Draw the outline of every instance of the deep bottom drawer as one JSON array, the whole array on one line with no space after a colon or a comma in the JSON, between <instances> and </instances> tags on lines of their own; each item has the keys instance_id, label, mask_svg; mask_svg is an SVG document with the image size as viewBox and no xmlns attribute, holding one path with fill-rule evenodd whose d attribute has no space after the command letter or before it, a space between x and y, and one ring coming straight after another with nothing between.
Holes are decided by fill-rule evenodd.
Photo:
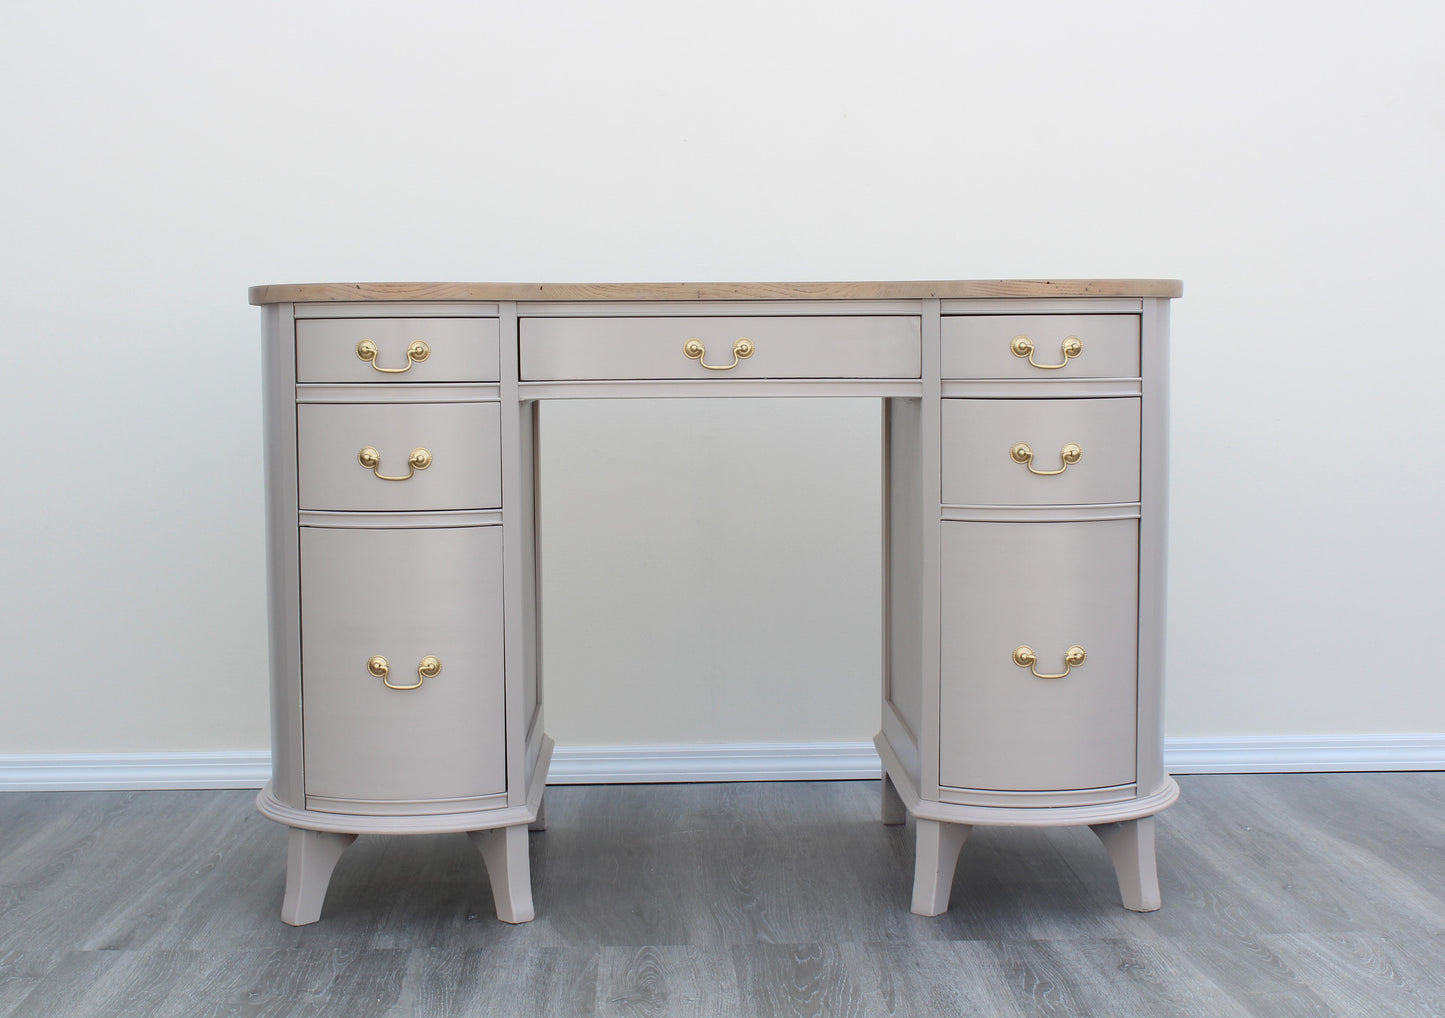
<instances>
[{"instance_id":1,"label":"deep bottom drawer","mask_svg":"<svg viewBox=\"0 0 1445 1018\"><path fill-rule=\"evenodd\" d=\"M303 748L307 807L340 812L428 813L491 806L479 800L505 793L504 675L502 643L502 527L401 530L307 528L301 530ZM422 663L433 657L441 668L433 674Z\"/></svg>"},{"instance_id":2,"label":"deep bottom drawer","mask_svg":"<svg viewBox=\"0 0 1445 1018\"><path fill-rule=\"evenodd\" d=\"M1126 785L1135 781L1137 657L1137 520L1069 523L942 523L942 623L940 713L940 784L957 788L1021 791L1089 789ZM1066 656L1072 647L1084 648L1083 662L1070 666ZM1035 660L1020 667L1020 648L1030 648Z\"/></svg>"}]
</instances>

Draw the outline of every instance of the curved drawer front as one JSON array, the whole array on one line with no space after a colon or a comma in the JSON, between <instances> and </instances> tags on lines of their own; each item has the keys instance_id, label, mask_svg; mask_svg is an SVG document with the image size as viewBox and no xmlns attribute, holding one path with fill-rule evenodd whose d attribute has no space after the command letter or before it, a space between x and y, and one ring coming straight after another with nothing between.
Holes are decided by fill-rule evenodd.
<instances>
[{"instance_id":1,"label":"curved drawer front","mask_svg":"<svg viewBox=\"0 0 1445 1018\"><path fill-rule=\"evenodd\" d=\"M500 411L497 403L466 403L458 404L302 404L297 407L298 461L298 489L301 509L352 511L418 511L492 508L500 506ZM374 451L371 468L362 463L362 450Z\"/></svg>"},{"instance_id":2,"label":"curved drawer front","mask_svg":"<svg viewBox=\"0 0 1445 1018\"><path fill-rule=\"evenodd\" d=\"M944 399L942 407L942 502L952 505L1046 505L1138 502L1140 495L1140 400L1134 397L1103 399L1018 400Z\"/></svg>"},{"instance_id":3,"label":"curved drawer front","mask_svg":"<svg viewBox=\"0 0 1445 1018\"><path fill-rule=\"evenodd\" d=\"M952 379L978 379L1136 377L1140 375L1140 318L1136 315L1053 315L1009 316L944 316L941 327L941 376ZM1077 354L1067 357L1064 347L1071 338L1078 341ZM1021 357L1014 350L1031 348ZM1014 344L1022 337L1027 343Z\"/></svg>"},{"instance_id":4,"label":"curved drawer front","mask_svg":"<svg viewBox=\"0 0 1445 1018\"><path fill-rule=\"evenodd\" d=\"M942 596L940 716L940 783L950 787L1007 791L1048 791L1115 787L1135 782L1137 651L1137 524L1134 520L1076 523L942 523ZM1031 648L1037 660L1021 668L1013 658L1019 647ZM1072 646L1084 648L1084 662L1070 668L1065 657Z\"/></svg>"},{"instance_id":5,"label":"curved drawer front","mask_svg":"<svg viewBox=\"0 0 1445 1018\"><path fill-rule=\"evenodd\" d=\"M307 808L346 812L370 812L367 803L378 803L377 813L445 812L505 791L501 527L413 530L348 530L302 527L301 536L303 746ZM429 678L417 673L426 657L436 657L441 669ZM378 655L389 665L385 681L368 668Z\"/></svg>"},{"instance_id":6,"label":"curved drawer front","mask_svg":"<svg viewBox=\"0 0 1445 1018\"><path fill-rule=\"evenodd\" d=\"M920 319L908 316L798 317L556 318L523 319L520 325L520 367L522 380L574 380L778 378L920 378L921 369ZM702 357L689 356L685 348L691 339L701 345Z\"/></svg>"},{"instance_id":7,"label":"curved drawer front","mask_svg":"<svg viewBox=\"0 0 1445 1018\"><path fill-rule=\"evenodd\" d=\"M499 322L495 319L400 318L352 319L301 319L296 322L296 376L299 383L373 382L377 383L495 381L499 380ZM362 349L365 357L358 355L359 344L370 344Z\"/></svg>"}]
</instances>

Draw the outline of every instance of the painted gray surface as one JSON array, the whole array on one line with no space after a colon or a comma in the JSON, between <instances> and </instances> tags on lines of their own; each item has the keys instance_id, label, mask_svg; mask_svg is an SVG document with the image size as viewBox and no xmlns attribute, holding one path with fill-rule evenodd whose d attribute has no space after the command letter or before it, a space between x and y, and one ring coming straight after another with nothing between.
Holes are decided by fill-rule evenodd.
<instances>
[{"instance_id":1,"label":"painted gray surface","mask_svg":"<svg viewBox=\"0 0 1445 1018\"><path fill-rule=\"evenodd\" d=\"M306 404L296 407L300 508L323 510L452 510L501 506L500 411L497 403L379 404ZM404 478L410 469L408 459L413 449L424 448L432 454L432 463L405 480L384 481L358 462L358 453L367 446L379 451L381 475Z\"/></svg>"},{"instance_id":2,"label":"painted gray surface","mask_svg":"<svg viewBox=\"0 0 1445 1018\"><path fill-rule=\"evenodd\" d=\"M1130 502L1139 496L1139 404L1135 398L1083 399L1058 387L1118 384L1093 380L1139 372L1139 314L1051 315L1048 302L1020 301L1017 315L978 314L941 319L938 300L920 300L917 314L778 314L778 309L739 304L735 314L677 316L675 304L562 309L559 317L530 317L511 301L499 305L498 403L387 402L383 392L407 392L408 386L371 385L377 402L304 402L296 408L300 507L309 511L428 511L502 507L504 590L490 602L458 596L459 606L500 618L506 629L502 733L506 802L519 807L543 738L535 563L535 416L520 379L556 379L544 385L694 386L691 396L728 393L727 377L740 386L827 384L827 380L914 380L921 395L916 418L896 409L886 454L897 461L884 507L892 549L886 575L888 614L882 737L894 748L883 757L908 789L903 799L933 821L973 823L964 813L1055 823L1118 819L1117 803L1134 795L1135 751L1157 754L1157 740L1136 738L1136 724L1158 722L1135 711L1139 526L1133 521L1082 524L1045 518L1032 505ZM373 794L389 780L348 728L350 699L334 696L307 707L308 807L361 816L482 808L481 793ZM1007 668L988 655L988 638L1021 614L1046 671L1082 633L1060 641L1045 615L1094 623L1087 646L1099 682L1069 681L1042 700L1034 686L983 678ZM1007 340L1030 330L1046 363L1042 335L1063 329L1085 341L1084 353L1055 373L1012 356ZM1089 468L1042 479L1006 457L1013 441L1030 441L1043 469L1051 469L1044 446L1072 441L1085 445ZM377 322L352 317L323 327L307 356L324 377L340 372L344 344ZM402 481L380 480L354 461L362 444L380 449L385 474L402 473L410 449L427 447L437 460ZM938 522L948 502L993 504L999 524ZM467 767L454 757L417 763L417 782L434 790ZM962 365L979 391L941 402L942 377ZM745 334L758 351L726 372L710 372ZM987 386L1040 384L1033 400L992 399ZM332 563L310 600L329 609L341 600L327 583L345 571ZM951 862L934 875L929 901L946 903ZM375 570L372 580L416 573L404 557ZM688 337L714 350L701 364L681 354ZM339 629L324 650L355 649L355 634ZM319 786L310 757L321 763L345 762ZM1170 785L1144 801L1150 809L1169 804L1175 789ZM1093 536L1128 533L1083 549L1081 525ZM1080 817L1080 795L1104 810ZM1066 569L1054 576L1044 568L1061 553ZM959 799L959 789L979 790L976 801ZM1137 764L1148 774L1159 770L1153 758ZM267 815L294 822L278 805ZM1009 546L974 540L987 533ZM328 680L321 693L344 688Z\"/></svg>"},{"instance_id":3,"label":"painted gray surface","mask_svg":"<svg viewBox=\"0 0 1445 1018\"><path fill-rule=\"evenodd\" d=\"M1141 403L1139 634L1139 712L1137 780L1146 794L1164 781L1163 750L1166 643L1170 470L1170 424L1171 360L1169 302L1148 299L1141 320L1141 361L1144 388Z\"/></svg>"},{"instance_id":4,"label":"painted gray surface","mask_svg":"<svg viewBox=\"0 0 1445 1018\"><path fill-rule=\"evenodd\" d=\"M1139 493L1140 400L1124 399L945 399L942 403L942 501L954 505L1049 505L1138 502ZM1032 467L1038 471L1057 471L1062 465L1060 450L1071 442L1083 450L1080 459L1056 475L1040 476L1011 458L1010 449L1021 441L1033 449Z\"/></svg>"},{"instance_id":5,"label":"painted gray surface","mask_svg":"<svg viewBox=\"0 0 1445 1018\"><path fill-rule=\"evenodd\" d=\"M499 378L499 325L495 318L355 318L347 319L299 319L296 324L296 369L298 382L397 383L495 381ZM356 346L362 339L370 339L377 347L376 367L356 356ZM411 341L425 341L430 348L429 356L408 366L407 350ZM377 369L407 369L396 374Z\"/></svg>"},{"instance_id":6,"label":"painted gray surface","mask_svg":"<svg viewBox=\"0 0 1445 1018\"><path fill-rule=\"evenodd\" d=\"M1137 522L1124 520L1080 523L943 523L943 565L940 778L944 786L1029 791L1118 786L1135 780L1135 738ZM1061 679L1039 679L1010 657L1019 644L1035 649L1038 673L1060 674L1066 649L1076 643L1087 651L1086 661Z\"/></svg>"},{"instance_id":7,"label":"painted gray surface","mask_svg":"<svg viewBox=\"0 0 1445 1018\"><path fill-rule=\"evenodd\" d=\"M263 311L262 373L266 537L271 737L273 789L280 800L296 807L303 804L301 753L299 558L297 519L298 506L294 358L294 322L290 305L280 305Z\"/></svg>"},{"instance_id":8,"label":"painted gray surface","mask_svg":"<svg viewBox=\"0 0 1445 1018\"><path fill-rule=\"evenodd\" d=\"M1043 378L1061 380L1095 377L1134 377L1140 375L1139 315L990 315L944 316L942 323L942 374L944 378ZM1028 359L1015 356L1009 347L1013 339L1026 334L1034 344L1033 361L1044 366L1064 363L1060 345L1071 335L1083 342L1082 352L1058 369L1034 367Z\"/></svg>"},{"instance_id":9,"label":"painted gray surface","mask_svg":"<svg viewBox=\"0 0 1445 1018\"><path fill-rule=\"evenodd\" d=\"M958 866L951 911L934 920L907 912L914 825L887 828L877 821L877 782L555 787L548 792L549 830L530 837L539 918L522 927L495 921L484 867L465 836L361 838L338 864L322 922L299 930L276 921L287 833L252 810L249 791L0 794L0 1015L19 1017L240 1015L414 1018L462 1015L1039 1015L1430 1015L1445 1012L1445 976L1437 962L1445 942L1445 773L1188 776L1183 801L1158 818L1164 910L1144 916L1119 909L1107 854L1087 829L974 829Z\"/></svg>"},{"instance_id":10,"label":"painted gray surface","mask_svg":"<svg viewBox=\"0 0 1445 1018\"><path fill-rule=\"evenodd\" d=\"M520 328L521 376L523 380L587 379L713 378L720 382L732 378L917 378L920 372L919 323L917 317L889 316L826 317L822 316L758 316L651 318L523 318ZM712 366L732 363L734 341L745 336L755 342L755 353L727 371L709 370L683 354L683 344L692 337L701 340L707 350L702 362Z\"/></svg>"},{"instance_id":11,"label":"painted gray surface","mask_svg":"<svg viewBox=\"0 0 1445 1018\"><path fill-rule=\"evenodd\" d=\"M405 530L344 530L307 527L301 533L302 665L306 795L335 799L401 801L354 811L446 812L425 807L424 800L453 800L497 794L506 790L502 631L502 532L500 527ZM391 690L366 670L371 655L385 655L391 666L390 682L401 686L415 682L418 662L429 654L440 658L443 670L414 690Z\"/></svg>"},{"instance_id":12,"label":"painted gray surface","mask_svg":"<svg viewBox=\"0 0 1445 1018\"><path fill-rule=\"evenodd\" d=\"M536 502L536 405L521 400L519 390L517 307L513 301L499 304L500 321L506 340L502 346L502 397L498 437L504 507L503 549L504 575L503 621L505 662L507 802L514 807L525 805L536 776L533 771L544 736L540 678L540 611L538 585L538 536Z\"/></svg>"},{"instance_id":13,"label":"painted gray surface","mask_svg":"<svg viewBox=\"0 0 1445 1018\"><path fill-rule=\"evenodd\" d=\"M887 483L885 494L887 597L887 661L885 707L891 702L907 729L906 734L917 747L923 730L922 645L924 592L921 574L924 546L921 507L923 493L921 443L921 400L889 400L886 404L887 451L885 464Z\"/></svg>"}]
</instances>

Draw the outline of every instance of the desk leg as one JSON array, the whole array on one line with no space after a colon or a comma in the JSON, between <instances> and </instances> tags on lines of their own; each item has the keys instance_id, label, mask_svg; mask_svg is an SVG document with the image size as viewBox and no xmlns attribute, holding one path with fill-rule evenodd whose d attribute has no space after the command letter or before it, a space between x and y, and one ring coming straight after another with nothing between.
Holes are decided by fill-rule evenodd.
<instances>
[{"instance_id":1,"label":"desk leg","mask_svg":"<svg viewBox=\"0 0 1445 1018\"><path fill-rule=\"evenodd\" d=\"M287 877L281 916L283 922L293 926L308 925L319 920L326 891L333 871L342 854L356 839L358 835L321 832L291 827L288 832Z\"/></svg>"},{"instance_id":2,"label":"desk leg","mask_svg":"<svg viewBox=\"0 0 1445 1018\"><path fill-rule=\"evenodd\" d=\"M900 825L905 823L907 818L906 807L891 778L885 770L882 777L881 788L881 822L886 825Z\"/></svg>"},{"instance_id":3,"label":"desk leg","mask_svg":"<svg viewBox=\"0 0 1445 1018\"><path fill-rule=\"evenodd\" d=\"M961 849L971 830L971 825L946 823L918 818L917 823L915 877L911 912L924 916L938 916L947 910L956 863Z\"/></svg>"},{"instance_id":4,"label":"desk leg","mask_svg":"<svg viewBox=\"0 0 1445 1018\"><path fill-rule=\"evenodd\" d=\"M476 846L482 857L488 873L498 920L513 924L531 921L535 915L531 893L528 836L528 825L520 824L501 828L468 832L468 836Z\"/></svg>"},{"instance_id":5,"label":"desk leg","mask_svg":"<svg viewBox=\"0 0 1445 1018\"><path fill-rule=\"evenodd\" d=\"M1124 907L1133 911L1144 912L1159 910L1162 902L1157 876L1154 817L1150 816L1124 822L1095 825L1091 828L1104 844L1114 865Z\"/></svg>"}]
</instances>

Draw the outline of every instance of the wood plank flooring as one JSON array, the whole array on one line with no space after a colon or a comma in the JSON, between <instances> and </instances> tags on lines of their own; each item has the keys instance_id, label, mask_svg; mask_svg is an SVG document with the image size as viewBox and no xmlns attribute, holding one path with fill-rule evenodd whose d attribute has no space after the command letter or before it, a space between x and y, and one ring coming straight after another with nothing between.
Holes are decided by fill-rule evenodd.
<instances>
[{"instance_id":1,"label":"wood plank flooring","mask_svg":"<svg viewBox=\"0 0 1445 1018\"><path fill-rule=\"evenodd\" d=\"M342 1016L346 1018L497 1015L707 1016L1036 1015L1445 1015L1445 773L1186 776L1182 801L1159 818L1159 866L1165 908L1148 916L1123 911L1105 852L1088 830L975 829L960 859L950 912L931 920L909 914L914 829L879 825L877 782L780 783L553 787L547 791L549 830L531 835L537 920L514 928L496 921L480 860L464 836L361 838L338 864L320 923L295 930L278 921L284 876L285 830L256 814L248 791L0 793L0 1016L185 1016Z\"/></svg>"}]
</instances>

